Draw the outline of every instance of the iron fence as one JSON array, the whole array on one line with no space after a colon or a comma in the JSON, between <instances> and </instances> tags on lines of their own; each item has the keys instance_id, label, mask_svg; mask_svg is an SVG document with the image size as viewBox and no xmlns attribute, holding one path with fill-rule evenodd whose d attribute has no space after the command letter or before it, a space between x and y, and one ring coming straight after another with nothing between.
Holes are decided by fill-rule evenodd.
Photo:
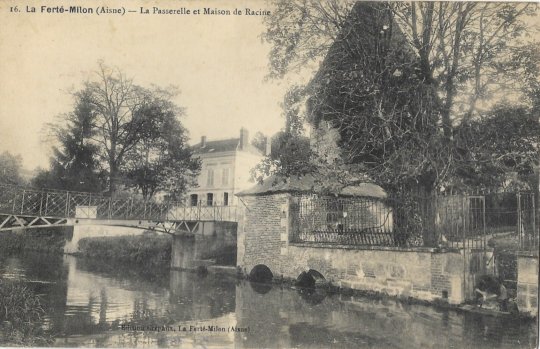
<instances>
[{"instance_id":1,"label":"iron fence","mask_svg":"<svg viewBox=\"0 0 540 349\"><path fill-rule=\"evenodd\" d=\"M538 237L539 233L537 196L530 193L495 193L483 195L445 195L425 197L412 195L401 197L393 197L380 200L366 197L323 197L305 195L295 198L291 206L292 229L290 241L350 245L451 247L456 248L485 249L490 239L498 234L518 233L521 249L538 249Z\"/></svg>"},{"instance_id":2,"label":"iron fence","mask_svg":"<svg viewBox=\"0 0 540 349\"><path fill-rule=\"evenodd\" d=\"M296 242L314 242L361 245L391 245L393 241L393 218L391 210L381 202L366 198L332 198L312 196L300 196L291 206L293 226L292 233L292 240Z\"/></svg>"}]
</instances>

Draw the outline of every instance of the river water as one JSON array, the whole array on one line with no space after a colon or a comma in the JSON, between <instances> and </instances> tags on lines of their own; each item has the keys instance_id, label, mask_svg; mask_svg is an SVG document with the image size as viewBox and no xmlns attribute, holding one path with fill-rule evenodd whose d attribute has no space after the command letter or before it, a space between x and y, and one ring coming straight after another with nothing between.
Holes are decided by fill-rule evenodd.
<instances>
[{"instance_id":1,"label":"river water","mask_svg":"<svg viewBox=\"0 0 540 349\"><path fill-rule=\"evenodd\" d=\"M53 345L64 347L144 347L219 348L483 348L535 348L538 335L535 322L459 312L420 305L410 305L391 299L377 299L310 292L240 281L228 276L213 274L203 276L179 271L145 274L132 267L118 268L99 262L85 260L70 256L54 256L43 254L27 254L20 256L0 256L0 276L24 281L41 295L47 314L43 325L56 337Z\"/></svg>"}]
</instances>

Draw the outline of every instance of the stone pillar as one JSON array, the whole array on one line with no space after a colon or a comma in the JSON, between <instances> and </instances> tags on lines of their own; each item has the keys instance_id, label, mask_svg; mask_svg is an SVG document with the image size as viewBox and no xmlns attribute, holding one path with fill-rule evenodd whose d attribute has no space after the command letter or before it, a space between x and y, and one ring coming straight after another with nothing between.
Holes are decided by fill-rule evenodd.
<instances>
[{"instance_id":1,"label":"stone pillar","mask_svg":"<svg viewBox=\"0 0 540 349\"><path fill-rule=\"evenodd\" d=\"M517 258L518 270L517 293L517 304L520 312L527 313L533 316L538 316L538 284L539 262L538 255L533 255L529 253L518 253Z\"/></svg>"},{"instance_id":2,"label":"stone pillar","mask_svg":"<svg viewBox=\"0 0 540 349\"><path fill-rule=\"evenodd\" d=\"M199 255L197 247L196 240L195 236L175 235L173 237L171 255L171 269L192 269L197 266L194 261L199 259Z\"/></svg>"}]
</instances>

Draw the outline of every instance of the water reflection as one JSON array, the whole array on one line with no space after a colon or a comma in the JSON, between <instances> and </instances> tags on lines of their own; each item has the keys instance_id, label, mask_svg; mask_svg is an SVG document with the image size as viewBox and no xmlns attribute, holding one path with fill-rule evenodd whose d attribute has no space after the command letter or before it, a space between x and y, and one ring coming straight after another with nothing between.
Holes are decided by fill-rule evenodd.
<instances>
[{"instance_id":1,"label":"water reflection","mask_svg":"<svg viewBox=\"0 0 540 349\"><path fill-rule=\"evenodd\" d=\"M267 348L288 347L339 348L360 347L377 348L534 348L537 337L535 324L520 320L460 313L425 306L404 304L391 299L375 299L326 293L322 290L291 289L236 280L230 277L211 274L207 276L175 271L149 274L132 267L120 268L97 262L68 257L31 254L17 257L0 256L0 275L4 278L14 278L23 280L42 296L47 312L45 326L56 336L56 346L123 347L194 347L218 348L227 347L244 348L263 347ZM132 330L141 328L153 330Z\"/></svg>"}]
</instances>

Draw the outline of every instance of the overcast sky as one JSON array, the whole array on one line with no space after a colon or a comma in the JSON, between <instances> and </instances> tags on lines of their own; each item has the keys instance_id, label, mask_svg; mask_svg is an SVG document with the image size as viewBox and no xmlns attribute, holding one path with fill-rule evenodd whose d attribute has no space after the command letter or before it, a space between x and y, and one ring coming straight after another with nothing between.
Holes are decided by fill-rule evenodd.
<instances>
[{"instance_id":1,"label":"overcast sky","mask_svg":"<svg viewBox=\"0 0 540 349\"><path fill-rule=\"evenodd\" d=\"M43 142L42 131L43 125L54 120L55 116L72 110L72 101L67 91L79 88L97 67L98 60L103 59L107 65L118 66L139 85L148 86L153 83L160 86L177 85L181 92L175 102L187 109L187 114L182 120L190 133L191 143L197 143L203 134L210 139L237 137L240 127L245 126L252 136L257 131L272 135L284 125L279 104L286 89L286 83L264 82L269 46L261 42L260 35L264 29L260 16L141 15L128 13L124 16L57 14L39 13L41 5L79 5L96 7L101 1L41 1L13 2L2 0L0 4L0 152L7 151L22 155L24 168L48 167L51 146ZM192 1L106 1L108 7L123 6L138 11L140 6L167 8L202 8L204 3ZM213 5L223 9L245 8L264 9L267 5L262 1L236 2L212 1ZM37 13L26 13L25 4L36 7ZM18 4L20 13L10 12L8 7Z\"/></svg>"}]
</instances>

